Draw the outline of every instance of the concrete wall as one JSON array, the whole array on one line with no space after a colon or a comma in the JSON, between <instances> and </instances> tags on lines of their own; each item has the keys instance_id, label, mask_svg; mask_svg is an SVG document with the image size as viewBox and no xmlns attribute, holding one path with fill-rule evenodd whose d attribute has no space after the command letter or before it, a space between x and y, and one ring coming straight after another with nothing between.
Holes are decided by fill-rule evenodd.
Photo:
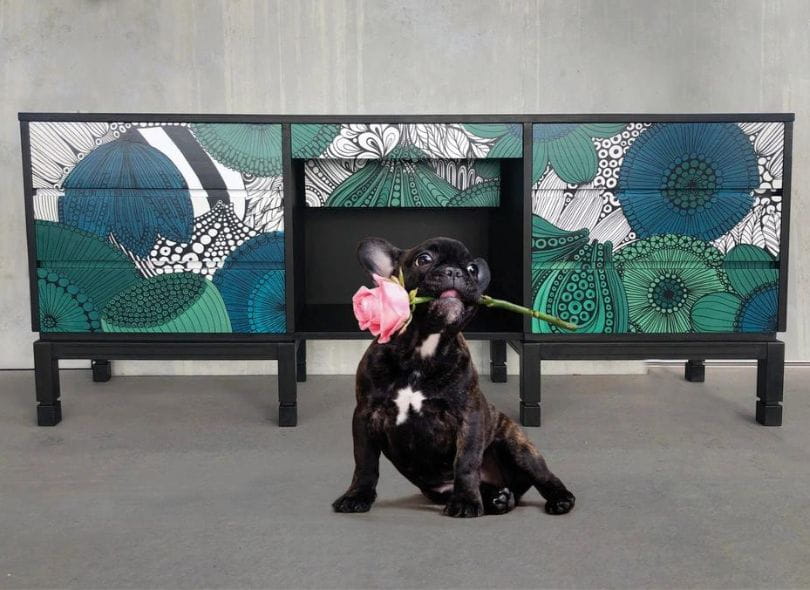
<instances>
[{"instance_id":1,"label":"concrete wall","mask_svg":"<svg viewBox=\"0 0 810 590\"><path fill-rule=\"evenodd\" d=\"M804 219L810 200L810 7L807 0L416 0L230 1L0 0L0 218L0 368L32 366L26 269L17 111L66 111L269 113L411 113L720 112L796 111L791 278L787 359L810 361L810 232ZM357 344L318 343L313 372L352 371L359 354ZM160 371L223 371L222 365L162 364ZM121 363L122 372L157 371L155 364ZM639 364L611 364L611 369L638 370ZM266 367L244 364L235 370L250 371ZM586 370L602 370L606 365L590 363Z\"/></svg>"}]
</instances>

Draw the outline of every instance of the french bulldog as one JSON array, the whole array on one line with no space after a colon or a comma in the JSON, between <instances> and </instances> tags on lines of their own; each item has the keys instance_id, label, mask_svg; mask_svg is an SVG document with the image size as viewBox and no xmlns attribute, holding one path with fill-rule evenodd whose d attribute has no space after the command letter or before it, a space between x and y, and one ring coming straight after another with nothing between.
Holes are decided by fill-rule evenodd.
<instances>
[{"instance_id":1,"label":"french bulldog","mask_svg":"<svg viewBox=\"0 0 810 590\"><path fill-rule=\"evenodd\" d=\"M365 238L358 246L358 260L369 272L386 278L403 272L406 290L417 289L418 296L434 296L433 300L416 306L409 326L384 345L374 340L360 361L356 376L356 405L352 422L355 468L350 488L331 505L337 513L367 512L375 501L381 453L432 502L444 505L443 513L452 517L476 517L486 514L504 514L513 509L527 490L534 486L546 500L545 511L551 514L566 514L574 507L575 497L548 468L542 455L515 422L496 409L485 398L462 331L478 310L477 302L490 283L490 270L484 258L474 258L460 241L438 236L405 251L380 238Z\"/></svg>"}]
</instances>

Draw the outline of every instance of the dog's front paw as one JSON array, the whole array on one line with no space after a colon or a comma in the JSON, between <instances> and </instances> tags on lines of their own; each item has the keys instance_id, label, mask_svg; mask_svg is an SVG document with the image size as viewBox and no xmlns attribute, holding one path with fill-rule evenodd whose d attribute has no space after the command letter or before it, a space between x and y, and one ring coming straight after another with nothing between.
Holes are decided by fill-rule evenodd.
<instances>
[{"instance_id":1,"label":"dog's front paw","mask_svg":"<svg viewBox=\"0 0 810 590\"><path fill-rule=\"evenodd\" d=\"M369 511L376 497L376 494L359 492L348 492L331 503L334 511L340 513L360 513Z\"/></svg>"},{"instance_id":2,"label":"dog's front paw","mask_svg":"<svg viewBox=\"0 0 810 590\"><path fill-rule=\"evenodd\" d=\"M447 503L443 510L443 514L453 517L464 518L478 517L484 514L484 506L480 499L472 500L451 497Z\"/></svg>"},{"instance_id":3,"label":"dog's front paw","mask_svg":"<svg viewBox=\"0 0 810 590\"><path fill-rule=\"evenodd\" d=\"M548 514L559 515L568 513L574 508L575 502L575 496L567 490L548 500L545 505L545 509Z\"/></svg>"}]
</instances>

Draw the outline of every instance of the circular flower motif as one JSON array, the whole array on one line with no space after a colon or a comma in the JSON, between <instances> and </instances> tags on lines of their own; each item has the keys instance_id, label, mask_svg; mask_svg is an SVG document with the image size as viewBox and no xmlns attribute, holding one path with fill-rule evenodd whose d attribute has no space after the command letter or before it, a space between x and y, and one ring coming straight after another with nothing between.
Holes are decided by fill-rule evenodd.
<instances>
[{"instance_id":1,"label":"circular flower motif","mask_svg":"<svg viewBox=\"0 0 810 590\"><path fill-rule=\"evenodd\" d=\"M39 268L37 272L39 316L40 332L44 333L59 332L92 332L101 331L101 327L99 314L93 301L66 277L45 268Z\"/></svg>"},{"instance_id":2,"label":"circular flower motif","mask_svg":"<svg viewBox=\"0 0 810 590\"><path fill-rule=\"evenodd\" d=\"M227 309L233 331L241 333L277 333L286 331L284 254L284 232L261 233L246 241L226 258L222 268L216 271L213 280L214 285L218 288Z\"/></svg>"},{"instance_id":3,"label":"circular flower motif","mask_svg":"<svg viewBox=\"0 0 810 590\"><path fill-rule=\"evenodd\" d=\"M165 154L143 141L138 133L132 131L111 142L99 146L78 162L64 180L65 193L58 204L59 220L63 223L106 238L112 233L118 242L140 257L146 256L159 235L178 241L189 240L193 220L193 209L186 181L177 167Z\"/></svg>"},{"instance_id":4,"label":"circular flower motif","mask_svg":"<svg viewBox=\"0 0 810 590\"><path fill-rule=\"evenodd\" d=\"M317 124L300 123L291 125L292 156L295 158L318 158L340 133L341 126L338 124Z\"/></svg>"},{"instance_id":5,"label":"circular flower motif","mask_svg":"<svg viewBox=\"0 0 810 590\"><path fill-rule=\"evenodd\" d=\"M533 125L533 184L539 180L549 163L559 177L567 183L576 184L590 181L596 176L598 163L596 151L592 138L603 138L610 137L620 132L625 127L625 123L592 123L584 124L562 123L544 123Z\"/></svg>"},{"instance_id":6,"label":"circular flower motif","mask_svg":"<svg viewBox=\"0 0 810 590\"><path fill-rule=\"evenodd\" d=\"M776 261L764 250L752 245L743 244L735 247L727 253L724 262L724 267L734 292L716 293L703 296L695 305L692 311L692 320L696 330L708 332L743 332L766 333L776 332L777 326L778 296L778 271Z\"/></svg>"},{"instance_id":7,"label":"circular flower motif","mask_svg":"<svg viewBox=\"0 0 810 590\"><path fill-rule=\"evenodd\" d=\"M690 313L696 301L705 295L726 290L728 281L722 268L722 254L710 244L686 236L664 235L637 241L621 249L614 254L615 265L624 285L627 297L630 320L642 333L680 333L692 331Z\"/></svg>"},{"instance_id":8,"label":"circular flower motif","mask_svg":"<svg viewBox=\"0 0 810 590\"><path fill-rule=\"evenodd\" d=\"M778 286L774 284L765 286L748 297L744 300L737 318L737 323L741 332L772 332L776 330L778 302Z\"/></svg>"},{"instance_id":9,"label":"circular flower motif","mask_svg":"<svg viewBox=\"0 0 810 590\"><path fill-rule=\"evenodd\" d=\"M640 135L626 153L620 170L618 198L631 226L640 238L660 234L682 234L712 241L734 227L754 205L753 191L759 184L757 161L753 146L741 129L733 124L654 124Z\"/></svg>"},{"instance_id":10,"label":"circular flower motif","mask_svg":"<svg viewBox=\"0 0 810 590\"><path fill-rule=\"evenodd\" d=\"M677 273L661 273L653 282L648 289L647 299L649 303L654 309L660 313L673 313L678 311L688 302L688 289L684 280Z\"/></svg>"},{"instance_id":11,"label":"circular flower motif","mask_svg":"<svg viewBox=\"0 0 810 590\"><path fill-rule=\"evenodd\" d=\"M251 333L283 333L286 329L285 284L285 274L283 270L272 269L266 271L260 276L249 297L247 317Z\"/></svg>"},{"instance_id":12,"label":"circular flower motif","mask_svg":"<svg viewBox=\"0 0 810 590\"><path fill-rule=\"evenodd\" d=\"M198 123L191 126L195 136L200 143L215 159L231 169L257 176L267 177L280 175L282 171L281 160L281 125L276 124L250 123Z\"/></svg>"}]
</instances>

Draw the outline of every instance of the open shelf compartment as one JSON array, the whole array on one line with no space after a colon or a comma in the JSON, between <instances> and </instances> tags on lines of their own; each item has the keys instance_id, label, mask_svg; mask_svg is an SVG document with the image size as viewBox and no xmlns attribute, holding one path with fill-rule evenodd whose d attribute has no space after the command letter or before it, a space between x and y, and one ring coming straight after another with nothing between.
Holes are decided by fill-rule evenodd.
<instances>
[{"instance_id":1,"label":"open shelf compartment","mask_svg":"<svg viewBox=\"0 0 810 590\"><path fill-rule=\"evenodd\" d=\"M488 261L493 275L488 295L518 302L523 300L523 275L528 266L524 250L523 213L523 160L498 160L498 191L501 197L495 206L467 207L328 207L308 206L305 179L307 160L295 159L292 164L294 260L294 323L296 332L312 337L362 337L352 312L351 298L360 285L372 286L370 278L356 260L356 248L360 240L370 235L382 237L402 248L409 248L428 238L444 235L464 242L474 256L482 256ZM469 334L490 333L494 336L523 331L523 317L498 310L482 309L465 331Z\"/></svg>"}]
</instances>

